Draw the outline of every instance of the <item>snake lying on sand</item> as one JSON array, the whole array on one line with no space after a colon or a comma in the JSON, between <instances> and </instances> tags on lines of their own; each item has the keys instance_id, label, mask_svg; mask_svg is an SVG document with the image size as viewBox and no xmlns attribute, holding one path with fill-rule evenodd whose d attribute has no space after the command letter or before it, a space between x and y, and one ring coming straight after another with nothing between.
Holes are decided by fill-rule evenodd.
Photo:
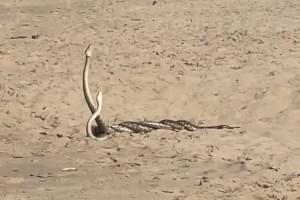
<instances>
[{"instance_id":1,"label":"snake lying on sand","mask_svg":"<svg viewBox=\"0 0 300 200\"><path fill-rule=\"evenodd\" d=\"M88 76L90 65L90 61L92 54L91 44L89 45L85 52L86 58L83 73L83 88L85 99L92 114L87 123L86 126L87 135L93 139L99 140L101 141L107 139L109 134L116 132L142 133L146 133L155 130L162 129L174 131L178 131L182 130L193 131L201 129L230 129L241 128L237 126L222 125L206 126L200 125L196 125L186 120L175 120L165 119L157 122L153 121L136 121L138 122L130 121L126 121L116 124L110 125L106 125L102 119L100 114L102 105L102 94L99 90L96 101L97 105L96 106L94 102L90 90L88 82ZM92 123L95 119L97 126L96 128L92 128Z\"/></svg>"}]
</instances>

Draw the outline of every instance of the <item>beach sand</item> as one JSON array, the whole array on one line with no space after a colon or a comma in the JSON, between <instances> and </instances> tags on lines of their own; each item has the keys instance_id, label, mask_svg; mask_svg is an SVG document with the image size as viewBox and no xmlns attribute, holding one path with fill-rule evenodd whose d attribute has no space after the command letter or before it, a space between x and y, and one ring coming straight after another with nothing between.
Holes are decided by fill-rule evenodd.
<instances>
[{"instance_id":1,"label":"beach sand","mask_svg":"<svg viewBox=\"0 0 300 200\"><path fill-rule=\"evenodd\" d=\"M232 0L225 1L183 0L159 0L155 1L135 0L102 1L58 0L48 1L26 0L9 0L0 2L0 64L0 200L60 200L103 199L109 200L130 199L192 200L223 199L289 200L300 199L300 5L298 0L273 1L269 0L258 1ZM89 42L94 46L90 76L90 83L94 98L99 89L103 92L103 118L107 124L129 120L140 120L183 119L207 125L227 124L242 127L234 130L201 130L193 132L182 131L176 132L160 130L145 134L117 134L105 141L99 142L86 138L85 125L90 114L82 92L82 74L85 56L84 52Z\"/></svg>"}]
</instances>

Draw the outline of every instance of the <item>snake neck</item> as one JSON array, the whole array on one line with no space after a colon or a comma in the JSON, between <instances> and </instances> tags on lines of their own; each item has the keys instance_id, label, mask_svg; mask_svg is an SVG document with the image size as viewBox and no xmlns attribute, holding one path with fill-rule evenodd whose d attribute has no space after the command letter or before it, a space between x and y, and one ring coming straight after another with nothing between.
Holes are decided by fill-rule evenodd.
<instances>
[{"instance_id":1,"label":"snake neck","mask_svg":"<svg viewBox=\"0 0 300 200\"><path fill-rule=\"evenodd\" d=\"M88 76L90 64L90 57L86 56L85 64L84 68L83 77L83 90L85 98L86 101L91 112L94 113L96 111L96 107L94 101L93 101L89 86L88 80Z\"/></svg>"}]
</instances>

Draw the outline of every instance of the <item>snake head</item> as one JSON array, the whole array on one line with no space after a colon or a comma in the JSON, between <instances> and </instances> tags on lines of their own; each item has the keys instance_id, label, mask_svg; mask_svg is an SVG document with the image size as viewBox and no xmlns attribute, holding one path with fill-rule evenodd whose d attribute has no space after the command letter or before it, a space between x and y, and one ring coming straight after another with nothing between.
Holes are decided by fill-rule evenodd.
<instances>
[{"instance_id":1,"label":"snake head","mask_svg":"<svg viewBox=\"0 0 300 200\"><path fill-rule=\"evenodd\" d=\"M89 44L85 52L85 53L87 57L91 57L92 55L92 51L91 44Z\"/></svg>"},{"instance_id":2,"label":"snake head","mask_svg":"<svg viewBox=\"0 0 300 200\"><path fill-rule=\"evenodd\" d=\"M97 104L98 102L98 107L100 107L101 109L102 103L102 93L103 92L99 91L96 98Z\"/></svg>"}]
</instances>

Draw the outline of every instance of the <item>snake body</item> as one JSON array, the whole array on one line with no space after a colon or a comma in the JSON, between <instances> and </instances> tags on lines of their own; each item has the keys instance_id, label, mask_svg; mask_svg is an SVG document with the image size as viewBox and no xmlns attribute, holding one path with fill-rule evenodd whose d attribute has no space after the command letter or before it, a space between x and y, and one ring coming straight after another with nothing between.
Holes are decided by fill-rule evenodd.
<instances>
[{"instance_id":1,"label":"snake body","mask_svg":"<svg viewBox=\"0 0 300 200\"><path fill-rule=\"evenodd\" d=\"M161 129L173 131L178 131L183 130L190 131L194 131L202 129L230 129L241 128L237 126L221 125L216 125L210 126L196 125L186 120L178 120L164 119L158 122L154 121L126 121L116 124L108 125L106 126L100 115L101 111L102 103L102 94L99 90L96 100L97 106L94 102L89 88L88 81L88 76L90 65L90 59L92 55L91 45L89 45L85 52L86 58L83 73L83 88L85 99L92 114L87 123L86 128L87 134L90 138L98 140L106 140L109 134L117 132L140 133L147 133L156 130ZM92 122L96 120L97 128L93 128Z\"/></svg>"},{"instance_id":2,"label":"snake body","mask_svg":"<svg viewBox=\"0 0 300 200\"><path fill-rule=\"evenodd\" d=\"M96 118L100 116L102 105L102 95L101 91L99 91L96 99L97 105L96 111L95 111L89 119L87 123L86 129L88 136L92 138L93 139L102 141L107 139L108 137L109 136L105 135L101 137L96 137L93 132L92 122L95 120L96 120Z\"/></svg>"},{"instance_id":3,"label":"snake body","mask_svg":"<svg viewBox=\"0 0 300 200\"><path fill-rule=\"evenodd\" d=\"M196 125L186 120L177 120L165 119L158 122L152 121L136 121L138 122L128 121L122 122L118 124L109 125L107 126L108 130L109 133L118 132L140 133L144 133L151 132L151 131L161 129L173 131L179 131L183 130L190 131L194 131L204 129L230 129L241 128L237 126L221 125L203 126L205 125Z\"/></svg>"},{"instance_id":4,"label":"snake body","mask_svg":"<svg viewBox=\"0 0 300 200\"><path fill-rule=\"evenodd\" d=\"M92 114L93 115L89 118L91 119L95 117L94 121L95 120L97 124L97 129L94 129L97 131L93 131L93 134L91 133L92 131L90 133L91 134L94 136L102 136L107 134L107 129L103 120L102 120L100 115L102 103L102 93L100 94L99 92L97 97L97 101L101 95L101 105L96 106L93 100L90 90L88 82L88 77L90 66L91 61L90 61L92 54L91 44L90 46L89 44L85 52L86 56L84 68L83 73L83 90L85 98L85 99ZM91 124L89 122L90 120L89 120L87 124L86 127L87 130L93 130L92 129L92 128L87 126L91 126ZM99 108L100 106L100 110L98 113L97 111ZM95 113L99 114L95 116L94 115ZM88 131L87 133L90 136Z\"/></svg>"}]
</instances>

